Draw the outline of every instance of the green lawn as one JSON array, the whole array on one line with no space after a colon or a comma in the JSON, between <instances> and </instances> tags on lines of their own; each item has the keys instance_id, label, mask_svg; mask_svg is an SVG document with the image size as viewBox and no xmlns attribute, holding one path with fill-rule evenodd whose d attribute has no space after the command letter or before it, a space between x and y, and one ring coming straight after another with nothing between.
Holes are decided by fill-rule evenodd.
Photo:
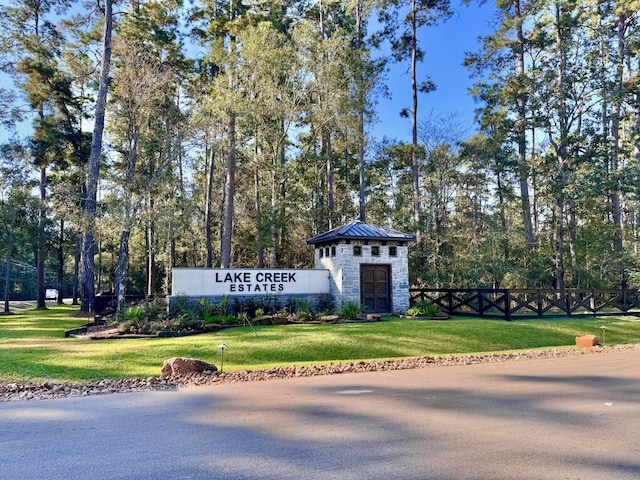
<instances>
[{"instance_id":1,"label":"green lawn","mask_svg":"<svg viewBox=\"0 0 640 480\"><path fill-rule=\"evenodd\" d=\"M47 311L17 310L15 315L0 317L0 381L78 381L111 378L158 376L164 360L173 356L194 357L220 365L219 343L227 344L224 361L225 370L257 369L269 366L379 359L516 350L575 345L575 335L596 334L602 342L601 326L606 325L606 344L640 342L640 319L633 317L610 317L569 319L562 317L539 320L523 320L513 321L454 318L447 321L425 321L391 318L374 323L323 325L296 325L256 327L255 332L249 327L233 328L210 334L173 338L98 340L69 339L64 337L64 330L81 326L86 320L74 318L74 307L54 307Z\"/></svg>"}]
</instances>

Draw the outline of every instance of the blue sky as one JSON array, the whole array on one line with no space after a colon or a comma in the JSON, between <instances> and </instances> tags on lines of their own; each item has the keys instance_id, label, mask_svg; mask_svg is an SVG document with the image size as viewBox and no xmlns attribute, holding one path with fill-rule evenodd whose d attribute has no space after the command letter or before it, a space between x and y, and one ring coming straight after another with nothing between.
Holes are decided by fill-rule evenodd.
<instances>
[{"instance_id":1,"label":"blue sky","mask_svg":"<svg viewBox=\"0 0 640 480\"><path fill-rule=\"evenodd\" d=\"M435 115L445 115L456 113L471 129L476 106L468 91L475 81L463 65L464 52L474 52L479 49L478 36L492 32L491 21L495 13L495 5L491 1L481 6L476 3L470 6L463 6L458 2L452 2L457 13L446 22L434 27L425 27L419 32L421 47L426 53L424 61L418 66L418 75L423 77L429 74L437 87L436 91L419 95L418 119L428 117L431 112ZM379 98L377 109L379 121L369 128L375 138L380 139L384 136L407 142L411 142L411 121L398 116L400 111L411 106L411 79L408 72L409 62L399 64L392 64L387 81L392 95L391 99Z\"/></svg>"}]
</instances>

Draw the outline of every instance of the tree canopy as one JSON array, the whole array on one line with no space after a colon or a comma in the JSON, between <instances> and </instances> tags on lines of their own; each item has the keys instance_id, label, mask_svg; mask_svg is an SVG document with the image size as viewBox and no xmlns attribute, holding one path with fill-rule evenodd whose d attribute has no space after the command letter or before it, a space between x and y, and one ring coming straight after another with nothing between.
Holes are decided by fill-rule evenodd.
<instances>
[{"instance_id":1,"label":"tree canopy","mask_svg":"<svg viewBox=\"0 0 640 480\"><path fill-rule=\"evenodd\" d=\"M638 1L497 0L494 30L468 47L464 63L477 82L469 94L476 98L475 125L467 130L453 112L423 114L418 108L418 93L436 89L428 73L444 66L432 64L420 30L437 28L459 7L446 1L285 0L146 1L102 0L83 2L16 0L0 8L0 70L7 80L0 90L0 222L0 279L6 298L34 294L18 275L35 280L39 304L49 286L88 300L96 292L157 294L169 292L172 267L310 267L313 261L305 239L354 219L417 233L418 244L411 250L411 284L438 287L591 287L640 286L639 243L640 109ZM412 139L374 138L371 133L377 98L387 90L385 71L390 62L407 62L412 106L398 105L398 121L410 123Z\"/></svg>"}]
</instances>

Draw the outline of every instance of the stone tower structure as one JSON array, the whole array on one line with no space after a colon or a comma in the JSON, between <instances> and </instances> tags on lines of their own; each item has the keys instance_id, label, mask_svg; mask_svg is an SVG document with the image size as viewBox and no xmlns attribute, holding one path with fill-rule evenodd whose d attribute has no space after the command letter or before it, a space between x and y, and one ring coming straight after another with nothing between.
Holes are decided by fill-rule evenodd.
<instances>
[{"instance_id":1,"label":"stone tower structure","mask_svg":"<svg viewBox=\"0 0 640 480\"><path fill-rule=\"evenodd\" d=\"M409 307L408 243L416 240L415 236L397 231L357 221L352 222L307 240L307 244L314 246L315 269L327 269L330 273L330 291L339 306L348 301L354 301L363 305L366 313L404 313Z\"/></svg>"}]
</instances>

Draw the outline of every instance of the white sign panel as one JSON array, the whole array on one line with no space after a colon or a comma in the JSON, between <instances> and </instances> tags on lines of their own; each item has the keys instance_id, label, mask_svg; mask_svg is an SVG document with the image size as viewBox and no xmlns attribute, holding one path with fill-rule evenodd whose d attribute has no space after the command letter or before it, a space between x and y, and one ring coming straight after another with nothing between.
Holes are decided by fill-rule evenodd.
<instances>
[{"instance_id":1,"label":"white sign panel","mask_svg":"<svg viewBox=\"0 0 640 480\"><path fill-rule=\"evenodd\" d=\"M172 268L172 296L179 296L259 295L322 294L329 293L329 271L317 269L313 270L291 269L224 269Z\"/></svg>"}]
</instances>

